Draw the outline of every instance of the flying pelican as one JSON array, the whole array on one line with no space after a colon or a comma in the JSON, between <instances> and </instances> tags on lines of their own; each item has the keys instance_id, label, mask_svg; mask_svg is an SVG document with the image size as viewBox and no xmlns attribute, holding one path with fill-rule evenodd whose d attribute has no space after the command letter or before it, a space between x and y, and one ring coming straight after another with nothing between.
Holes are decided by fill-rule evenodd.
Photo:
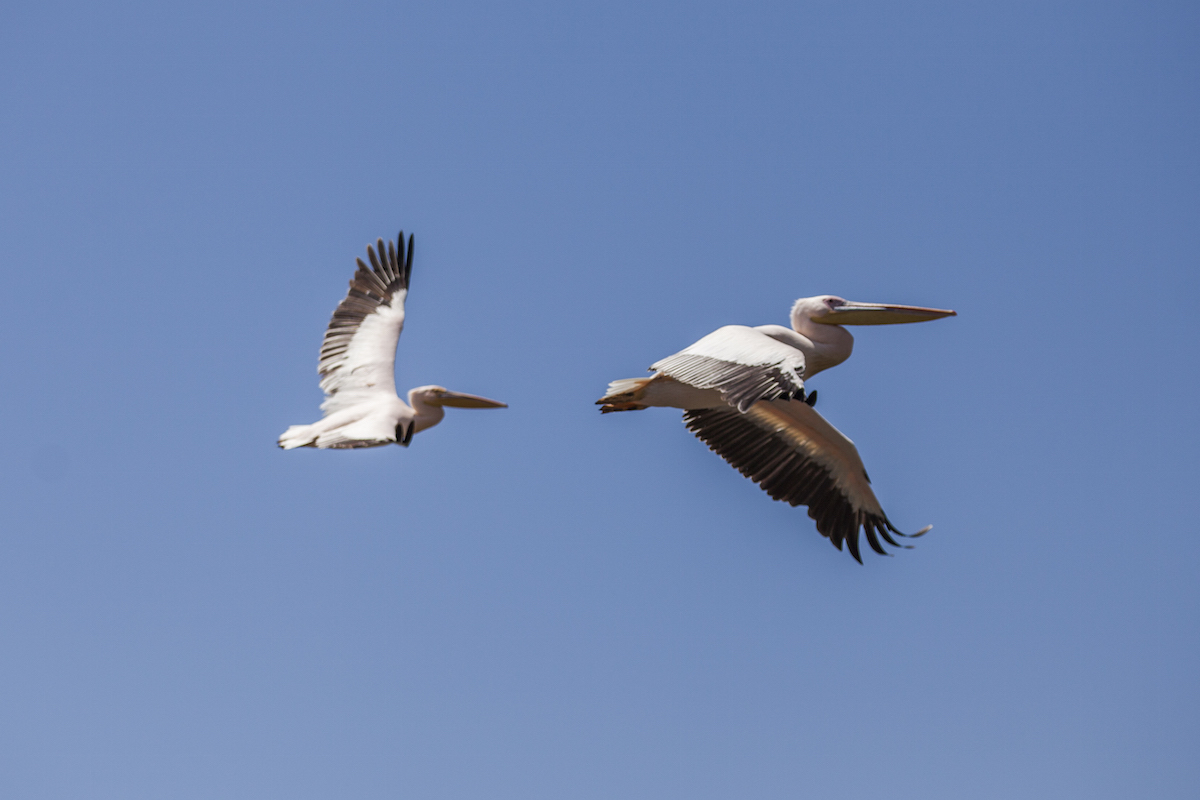
<instances>
[{"instance_id":1,"label":"flying pelican","mask_svg":"<svg viewBox=\"0 0 1200 800\"><path fill-rule=\"evenodd\" d=\"M887 555L878 538L901 547L888 533L915 538L929 531L930 525L914 534L903 534L892 525L872 491L867 474L854 444L814 410L817 391L805 393L805 380L850 358L854 337L841 325L875 325L926 321L956 315L953 310L853 302L831 295L798 299L791 310L791 329L779 325L722 327L683 350L650 366L654 376L613 381L598 402L602 413L637 410L653 406L683 408L685 425L726 461L762 487L773 499L806 506L818 529L840 551L845 541L852 556L861 563L858 529L862 528L873 551Z\"/></svg>"},{"instance_id":2,"label":"flying pelican","mask_svg":"<svg viewBox=\"0 0 1200 800\"><path fill-rule=\"evenodd\" d=\"M394 443L407 447L415 433L437 425L444 416L444 407L473 408L504 408L504 403L472 395L453 392L435 384L409 390L407 405L396 393L394 374L395 354L404 319L413 254L413 238L410 234L405 256L403 230L395 244L378 239L375 248L366 247L371 269L360 258L347 295L338 305L325 332L318 367L320 386L327 396L321 406L324 416L317 424L291 426L278 438L279 447L353 448L373 447Z\"/></svg>"}]
</instances>

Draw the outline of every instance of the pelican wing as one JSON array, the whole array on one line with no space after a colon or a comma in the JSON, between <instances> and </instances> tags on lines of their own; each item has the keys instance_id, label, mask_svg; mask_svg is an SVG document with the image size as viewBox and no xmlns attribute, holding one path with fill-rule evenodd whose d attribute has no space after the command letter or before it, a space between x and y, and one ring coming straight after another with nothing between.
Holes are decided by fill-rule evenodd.
<instances>
[{"instance_id":1,"label":"pelican wing","mask_svg":"<svg viewBox=\"0 0 1200 800\"><path fill-rule=\"evenodd\" d=\"M729 404L744 412L758 401L789 397L803 390L804 356L803 352L757 330L746 326L724 326L679 352L650 366L654 371L698 388L719 390Z\"/></svg>"},{"instance_id":2,"label":"pelican wing","mask_svg":"<svg viewBox=\"0 0 1200 800\"><path fill-rule=\"evenodd\" d=\"M357 270L349 285L348 293L335 310L325 333L320 353L318 372L321 377L320 386L327 396L321 407L327 416L364 401L384 396L395 396L394 368L396 349L405 318L404 306L407 295L413 255L413 236L409 237L406 255L404 251L404 238L402 230L396 244L378 239L375 248L368 245L367 251L371 266L357 258Z\"/></svg>"},{"instance_id":3,"label":"pelican wing","mask_svg":"<svg viewBox=\"0 0 1200 800\"><path fill-rule=\"evenodd\" d=\"M900 547L888 531L904 536L892 526L872 490L864 467L854 444L807 404L796 400L775 400L755 404L744 414L731 408L712 408L687 411L684 415L685 424L706 444L739 471L759 484L772 498L797 506L805 505L818 530L840 550L844 541L853 557L861 563L858 535L861 526L871 547L880 554L886 554L878 538Z\"/></svg>"}]
</instances>

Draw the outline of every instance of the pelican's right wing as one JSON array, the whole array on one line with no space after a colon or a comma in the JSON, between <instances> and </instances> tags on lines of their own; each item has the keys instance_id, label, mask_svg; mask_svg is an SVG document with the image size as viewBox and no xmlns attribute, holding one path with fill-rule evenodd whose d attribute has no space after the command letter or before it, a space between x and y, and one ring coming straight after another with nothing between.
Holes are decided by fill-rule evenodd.
<instances>
[{"instance_id":1,"label":"pelican's right wing","mask_svg":"<svg viewBox=\"0 0 1200 800\"><path fill-rule=\"evenodd\" d=\"M804 353L751 327L732 325L720 328L676 354L661 360L651 366L651 370L698 388L719 390L729 404L744 412L758 401L789 397L803 391Z\"/></svg>"},{"instance_id":2,"label":"pelican's right wing","mask_svg":"<svg viewBox=\"0 0 1200 800\"><path fill-rule=\"evenodd\" d=\"M404 238L402 230L396 244L377 239L378 254L369 244L367 250L371 268L357 258L358 269L349 285L348 293L335 310L325 333L320 353L318 372L321 377L320 385L327 397L320 408L328 415L361 402L384 395L395 396L394 368L396 349L405 318L404 306L407 295L413 255L413 236L409 236L406 255L404 251Z\"/></svg>"},{"instance_id":3,"label":"pelican's right wing","mask_svg":"<svg viewBox=\"0 0 1200 800\"><path fill-rule=\"evenodd\" d=\"M729 407L692 410L684 413L686 426L741 473L758 483L770 496L795 506L805 505L819 532L841 550L843 540L854 558L862 563L857 542L861 526L871 547L880 554L886 554L877 536L899 547L888 531L903 536L889 521L872 490L864 467L854 444L806 403L795 400L776 400L754 404L745 414ZM923 535L927 528L913 535Z\"/></svg>"}]
</instances>

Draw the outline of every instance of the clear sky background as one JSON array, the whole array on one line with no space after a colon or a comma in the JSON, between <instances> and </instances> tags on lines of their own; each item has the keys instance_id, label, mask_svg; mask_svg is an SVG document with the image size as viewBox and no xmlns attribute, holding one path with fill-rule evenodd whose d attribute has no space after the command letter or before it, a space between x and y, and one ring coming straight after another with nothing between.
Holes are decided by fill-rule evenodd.
<instances>
[{"instance_id":1,"label":"clear sky background","mask_svg":"<svg viewBox=\"0 0 1200 800\"><path fill-rule=\"evenodd\" d=\"M1200 12L1189 3L609 3L46 3L6 9L0 31L0 330L7 345L0 472L0 795L30 799L307 798L1194 798L1200 784L1197 298L1200 243ZM903 530L936 525L914 550L857 564L818 535L803 510L776 503L691 437L672 410L601 416L592 404L605 388L724 324L784 323L795 297L819 294L957 309L957 319L859 331L853 359L816 379L822 413L857 442L885 509ZM415 231L416 261L397 373L401 390L431 382L508 401L507 411L459 411L403 449L280 452L273 442L285 426L317 419L316 355L323 329L366 243Z\"/></svg>"}]
</instances>

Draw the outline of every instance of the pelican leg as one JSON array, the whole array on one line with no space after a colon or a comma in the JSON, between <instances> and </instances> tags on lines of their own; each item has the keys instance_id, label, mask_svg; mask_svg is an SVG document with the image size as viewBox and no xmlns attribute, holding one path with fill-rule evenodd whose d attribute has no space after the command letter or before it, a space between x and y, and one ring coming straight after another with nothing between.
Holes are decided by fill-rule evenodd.
<instances>
[{"instance_id":1,"label":"pelican leg","mask_svg":"<svg viewBox=\"0 0 1200 800\"><path fill-rule=\"evenodd\" d=\"M395 442L401 446L407 447L410 443L415 430L415 424L410 423L406 429L402 423L396 426L395 433Z\"/></svg>"}]
</instances>

